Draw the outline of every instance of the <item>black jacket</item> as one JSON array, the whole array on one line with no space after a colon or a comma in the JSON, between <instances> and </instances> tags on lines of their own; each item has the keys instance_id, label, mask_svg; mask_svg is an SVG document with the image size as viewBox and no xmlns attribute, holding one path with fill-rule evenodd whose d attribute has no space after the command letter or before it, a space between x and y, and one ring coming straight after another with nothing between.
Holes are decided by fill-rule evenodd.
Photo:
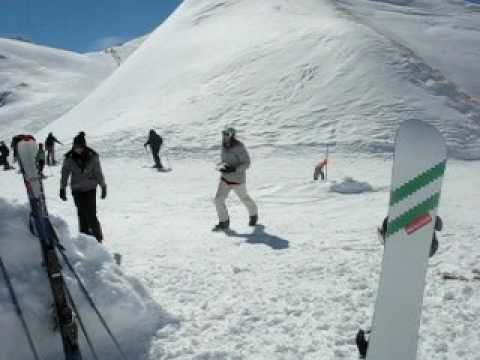
<instances>
[{"instance_id":1,"label":"black jacket","mask_svg":"<svg viewBox=\"0 0 480 360\"><path fill-rule=\"evenodd\" d=\"M52 135L48 135L45 141L45 146L48 147L53 147L55 142L61 144L56 137Z\"/></svg>"},{"instance_id":2,"label":"black jacket","mask_svg":"<svg viewBox=\"0 0 480 360\"><path fill-rule=\"evenodd\" d=\"M4 158L8 157L10 152L8 148L5 144L1 144L3 145L0 145L0 157L6 157Z\"/></svg>"},{"instance_id":3,"label":"black jacket","mask_svg":"<svg viewBox=\"0 0 480 360\"><path fill-rule=\"evenodd\" d=\"M144 145L145 146L150 145L151 148L153 152L157 152L160 150L162 143L163 145L163 140L161 136L154 132L150 132L149 137L147 141Z\"/></svg>"}]
</instances>

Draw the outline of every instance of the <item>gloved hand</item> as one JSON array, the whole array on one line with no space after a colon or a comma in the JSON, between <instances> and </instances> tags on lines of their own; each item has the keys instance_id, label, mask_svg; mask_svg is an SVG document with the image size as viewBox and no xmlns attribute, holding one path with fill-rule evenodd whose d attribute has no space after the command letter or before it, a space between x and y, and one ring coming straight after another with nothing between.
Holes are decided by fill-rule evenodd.
<instances>
[{"instance_id":1,"label":"gloved hand","mask_svg":"<svg viewBox=\"0 0 480 360\"><path fill-rule=\"evenodd\" d=\"M59 193L60 198L64 201L67 201L66 193L66 189L65 188L61 188L60 191L60 195Z\"/></svg>"},{"instance_id":2,"label":"gloved hand","mask_svg":"<svg viewBox=\"0 0 480 360\"><path fill-rule=\"evenodd\" d=\"M226 173L230 173L235 172L236 168L232 166L228 165L225 165L224 167L220 169L221 172Z\"/></svg>"},{"instance_id":3,"label":"gloved hand","mask_svg":"<svg viewBox=\"0 0 480 360\"><path fill-rule=\"evenodd\" d=\"M101 199L105 199L107 195L107 190L106 186L105 186L101 188Z\"/></svg>"}]
</instances>

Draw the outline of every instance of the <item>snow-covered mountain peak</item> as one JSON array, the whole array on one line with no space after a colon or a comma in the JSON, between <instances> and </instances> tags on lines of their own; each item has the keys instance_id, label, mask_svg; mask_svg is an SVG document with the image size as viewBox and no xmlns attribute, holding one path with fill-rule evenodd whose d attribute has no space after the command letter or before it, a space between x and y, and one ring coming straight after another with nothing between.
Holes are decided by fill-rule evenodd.
<instances>
[{"instance_id":1,"label":"snow-covered mountain peak","mask_svg":"<svg viewBox=\"0 0 480 360\"><path fill-rule=\"evenodd\" d=\"M170 146L193 149L210 148L218 143L218 130L226 124L234 125L249 143L256 146L271 145L276 147L337 145L339 151L383 152L391 149L394 132L401 121L412 118L423 119L437 126L448 140L451 155L466 158L480 158L479 126L480 106L445 74L427 62L413 50L381 27L370 26L344 4L306 0L292 2L283 0L253 1L185 1L165 23L159 27L132 57L110 78L78 106L43 131L55 131L67 138L84 129L94 143L106 137L119 147L110 151L141 149L141 143L148 129L154 127L168 135Z\"/></svg>"}]
</instances>

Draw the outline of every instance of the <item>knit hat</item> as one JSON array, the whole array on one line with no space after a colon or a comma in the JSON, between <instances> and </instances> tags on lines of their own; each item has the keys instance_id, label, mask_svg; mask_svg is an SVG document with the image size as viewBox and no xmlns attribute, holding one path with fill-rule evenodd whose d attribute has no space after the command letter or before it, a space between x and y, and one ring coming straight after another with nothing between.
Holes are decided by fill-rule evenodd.
<instances>
[{"instance_id":1,"label":"knit hat","mask_svg":"<svg viewBox=\"0 0 480 360\"><path fill-rule=\"evenodd\" d=\"M235 138L236 133L235 129L233 127L229 127L225 129L222 132L223 135L226 135L233 138L234 136Z\"/></svg>"},{"instance_id":2,"label":"knit hat","mask_svg":"<svg viewBox=\"0 0 480 360\"><path fill-rule=\"evenodd\" d=\"M80 132L77 136L74 137L73 144L74 148L76 146L80 146L85 147L86 145L85 134L84 132Z\"/></svg>"}]
</instances>

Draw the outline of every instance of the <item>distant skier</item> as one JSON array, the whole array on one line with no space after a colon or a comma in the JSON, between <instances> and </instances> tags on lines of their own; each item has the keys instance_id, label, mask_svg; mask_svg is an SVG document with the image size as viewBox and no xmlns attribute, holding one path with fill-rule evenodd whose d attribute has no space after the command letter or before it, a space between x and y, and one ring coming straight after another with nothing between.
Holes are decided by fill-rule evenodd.
<instances>
[{"instance_id":1,"label":"distant skier","mask_svg":"<svg viewBox=\"0 0 480 360\"><path fill-rule=\"evenodd\" d=\"M325 178L324 168L327 164L327 159L323 159L316 165L313 178L315 181L318 180L319 175L320 175L322 182Z\"/></svg>"},{"instance_id":2,"label":"distant skier","mask_svg":"<svg viewBox=\"0 0 480 360\"><path fill-rule=\"evenodd\" d=\"M101 198L105 199L107 195L107 188L102 171L99 156L93 149L86 146L85 133L81 132L74 138L73 143L72 150L66 153L63 163L60 187L60 197L63 201L67 201L66 189L70 175L71 179L70 185L75 204L77 208L77 212L79 223L79 232L95 236L98 242L102 242L103 236L101 226L96 214L96 189L99 184L101 188Z\"/></svg>"},{"instance_id":3,"label":"distant skier","mask_svg":"<svg viewBox=\"0 0 480 360\"><path fill-rule=\"evenodd\" d=\"M155 132L152 128L149 132L149 136L147 141L144 145L145 149L149 144L150 147L154 162L154 166L152 167L159 169L163 169L163 166L160 159L159 154L163 141L162 137Z\"/></svg>"},{"instance_id":4,"label":"distant skier","mask_svg":"<svg viewBox=\"0 0 480 360\"><path fill-rule=\"evenodd\" d=\"M438 245L438 240L436 235L436 231L441 231L443 227L443 222L440 216L436 216L432 238L432 240L430 248L429 257L431 257L435 254L438 249L439 243ZM385 217L382 223L382 227L378 229L379 234L381 238L383 244L385 245L385 240L387 229L388 220L388 216L386 217Z\"/></svg>"},{"instance_id":5,"label":"distant skier","mask_svg":"<svg viewBox=\"0 0 480 360\"><path fill-rule=\"evenodd\" d=\"M45 160L46 158L44 148L42 143L39 143L39 147L36 156L36 162L39 173L39 174L41 177L42 178L46 178L46 177L43 172L43 171L45 164Z\"/></svg>"},{"instance_id":6,"label":"distant skier","mask_svg":"<svg viewBox=\"0 0 480 360\"><path fill-rule=\"evenodd\" d=\"M0 141L0 166L2 165L4 166L4 170L9 170L11 167L8 161L8 157L10 152L4 141Z\"/></svg>"},{"instance_id":7,"label":"distant skier","mask_svg":"<svg viewBox=\"0 0 480 360\"><path fill-rule=\"evenodd\" d=\"M56 165L55 154L55 143L61 144L64 145L50 132L47 137L45 141L45 146L47 153L47 157L46 159L47 165Z\"/></svg>"},{"instance_id":8,"label":"distant skier","mask_svg":"<svg viewBox=\"0 0 480 360\"><path fill-rule=\"evenodd\" d=\"M256 226L258 219L258 210L256 204L250 197L247 192L246 183L246 170L250 165L250 157L244 144L235 138L235 128L228 128L222 132L222 139L221 162L217 167L221 174L215 199L215 203L219 222L213 229L213 231L227 230L229 227L229 217L227 208L225 202L231 190L235 192L239 198L246 207L250 216L249 221L249 226Z\"/></svg>"}]
</instances>

